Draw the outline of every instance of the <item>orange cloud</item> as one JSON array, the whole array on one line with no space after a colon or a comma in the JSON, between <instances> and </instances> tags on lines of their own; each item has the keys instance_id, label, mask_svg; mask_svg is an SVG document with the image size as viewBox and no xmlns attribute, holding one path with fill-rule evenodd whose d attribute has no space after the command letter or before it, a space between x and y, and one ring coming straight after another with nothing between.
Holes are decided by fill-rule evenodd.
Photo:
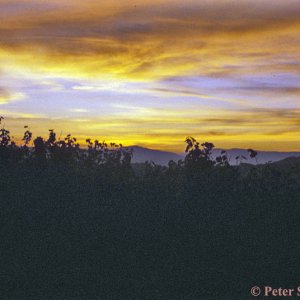
<instances>
[{"instance_id":1,"label":"orange cloud","mask_svg":"<svg viewBox=\"0 0 300 300\"><path fill-rule=\"evenodd\" d=\"M178 1L142 1L137 1L134 6L131 1L117 2L111 1L100 4L96 1L74 2L64 6L55 1L50 10L43 10L43 4L38 1L30 1L31 9L26 9L26 3L21 1L21 9L13 13L2 14L4 19L0 26L0 38L1 46L0 57L5 65L5 59L13 66L65 76L123 78L138 80L151 80L169 76L181 75L196 71L201 74L222 73L227 65L238 68L229 68L228 72L258 71L263 66L267 68L279 68L281 65L276 56L284 52L295 59L299 58L299 43L296 38L300 28L300 8L291 0L289 5L283 5L281 1L272 1L272 7L269 1L242 1L238 4L228 1L205 1L201 3L189 1L185 6Z\"/></svg>"},{"instance_id":2,"label":"orange cloud","mask_svg":"<svg viewBox=\"0 0 300 300\"><path fill-rule=\"evenodd\" d=\"M123 90L129 89L128 98L140 97L140 105L132 104L131 109L116 106L114 112L97 118L89 116L89 108L76 107L62 109L74 113L73 118L59 119L53 114L43 117L36 112L22 112L22 108L8 106L0 110L1 115L7 113L12 128L20 134L21 123L28 120L39 134L44 134L50 126L76 133L83 141L85 136L97 137L99 132L105 132L105 138L129 144L139 144L171 150L179 151L185 135L203 136L225 147L231 143L236 146L247 145L264 149L299 149L299 87L281 85L277 87L265 85L246 86L241 82L235 87L205 88L201 87L169 86L163 80L176 77L206 77L238 80L243 77L282 73L299 75L300 47L299 33L300 29L300 5L295 1L264 0L218 1L170 1L157 0L147 1L98 1L94 0L54 1L20 0L6 1L0 0L0 60L3 72L46 82L52 78L64 80L75 79L80 82L71 89L80 92L98 92L101 98L102 87L86 84L81 86L80 81L96 81L111 82L109 90L117 93L122 85ZM149 93L156 97L172 99L177 97L194 103L185 107L145 105L139 93ZM4 75L0 73L0 104L7 104L13 96L23 94L22 88L18 87L13 92L1 82ZM131 89L131 82L146 83L137 90ZM284 104L287 97L294 103ZM62 89L56 85L56 90Z\"/></svg>"}]
</instances>

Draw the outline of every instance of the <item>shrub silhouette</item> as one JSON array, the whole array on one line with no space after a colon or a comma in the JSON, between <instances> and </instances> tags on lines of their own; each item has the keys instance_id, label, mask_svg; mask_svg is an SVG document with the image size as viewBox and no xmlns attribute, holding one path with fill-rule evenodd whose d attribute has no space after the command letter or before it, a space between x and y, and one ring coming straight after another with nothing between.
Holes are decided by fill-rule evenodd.
<instances>
[{"instance_id":1,"label":"shrub silhouette","mask_svg":"<svg viewBox=\"0 0 300 300\"><path fill-rule=\"evenodd\" d=\"M300 224L298 213L300 194L300 162L296 159L264 165L230 165L226 151L221 152L219 157L214 157L214 145L206 142L201 144L191 137L186 138L186 158L182 161L170 161L168 166L160 166L150 162L143 164L131 164L132 151L122 145L86 139L87 148L81 149L76 139L70 135L61 140L57 138L54 130L50 129L48 138L38 137L32 140L30 129L26 127L22 146L18 146L11 141L10 134L3 126L0 137L0 294L3 299L214 299L247 299L251 286L297 286L299 250L297 246ZM250 157L256 158L255 150L249 151Z\"/></svg>"}]
</instances>

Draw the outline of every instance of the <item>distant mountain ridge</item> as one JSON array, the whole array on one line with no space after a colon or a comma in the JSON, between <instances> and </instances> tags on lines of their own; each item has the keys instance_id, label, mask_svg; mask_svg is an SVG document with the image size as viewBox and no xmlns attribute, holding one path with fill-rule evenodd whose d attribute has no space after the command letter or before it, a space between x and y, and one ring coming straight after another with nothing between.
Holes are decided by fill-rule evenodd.
<instances>
[{"instance_id":1,"label":"distant mountain ridge","mask_svg":"<svg viewBox=\"0 0 300 300\"><path fill-rule=\"evenodd\" d=\"M230 164L234 165L238 163L237 162L236 157L242 155L246 157L247 159L242 162L244 162L252 164L264 164L270 162L274 162L279 161L285 159L289 157L300 157L300 152L290 152L268 151L257 151L257 155L256 159L251 159L247 150L245 149L234 148L232 149L226 150L227 153L230 160ZM215 149L213 153L213 157L220 155L221 150L223 149Z\"/></svg>"},{"instance_id":2,"label":"distant mountain ridge","mask_svg":"<svg viewBox=\"0 0 300 300\"><path fill-rule=\"evenodd\" d=\"M242 162L253 164L264 164L268 162L274 162L282 160L291 157L300 157L300 152L290 152L268 151L258 151L257 160L250 158L247 150L245 149L234 148L226 150L228 156L230 160L230 164L234 165L237 164L236 156L245 156L247 159ZM131 146L127 148L133 149L133 156L132 163L143 163L146 161L152 161L156 164L165 165L171 160L177 161L185 158L185 153L179 154L172 152L150 149L138 146ZM223 149L214 149L212 157L215 157L219 155Z\"/></svg>"},{"instance_id":3,"label":"distant mountain ridge","mask_svg":"<svg viewBox=\"0 0 300 300\"><path fill-rule=\"evenodd\" d=\"M180 155L172 152L157 150L145 148L138 146L131 146L127 148L129 148L133 150L133 155L132 162L135 163L143 163L147 161L152 161L156 164L163 165L167 165L170 160L173 160L177 162L179 160L184 158L184 155Z\"/></svg>"}]
</instances>

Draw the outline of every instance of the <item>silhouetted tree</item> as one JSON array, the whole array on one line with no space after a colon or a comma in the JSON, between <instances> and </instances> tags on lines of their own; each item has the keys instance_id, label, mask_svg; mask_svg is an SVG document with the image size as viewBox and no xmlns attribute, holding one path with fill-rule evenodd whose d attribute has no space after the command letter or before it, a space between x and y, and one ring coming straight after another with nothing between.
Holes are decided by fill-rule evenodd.
<instances>
[{"instance_id":1,"label":"silhouetted tree","mask_svg":"<svg viewBox=\"0 0 300 300\"><path fill-rule=\"evenodd\" d=\"M87 148L80 148L76 138L69 134L64 139L57 138L53 129L49 129L49 138L36 137L31 147L32 134L26 125L22 146L14 144L9 132L3 126L0 137L0 299L204 299L244 299L252 285L267 283L274 286L286 282L295 287L300 274L297 268L299 253L297 242L299 231L300 162L295 157L281 162L264 165L243 164L230 166L228 154L224 149L215 159L213 144L206 142L201 144L191 137L186 138L186 158L177 162L171 160L167 166L161 166L151 162L140 164L131 163L132 151L120 144L102 142L86 139ZM250 158L256 158L257 152L251 149Z\"/></svg>"}]
</instances>

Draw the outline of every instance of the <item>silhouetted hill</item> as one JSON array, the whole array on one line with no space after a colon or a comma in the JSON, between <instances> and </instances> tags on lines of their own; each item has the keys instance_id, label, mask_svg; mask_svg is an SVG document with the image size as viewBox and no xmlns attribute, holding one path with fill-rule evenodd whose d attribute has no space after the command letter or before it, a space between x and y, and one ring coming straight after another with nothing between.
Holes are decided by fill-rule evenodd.
<instances>
[{"instance_id":1,"label":"silhouetted hill","mask_svg":"<svg viewBox=\"0 0 300 300\"><path fill-rule=\"evenodd\" d=\"M267 171L268 170L274 172L274 171L282 175L277 175L280 176L284 176L281 174L292 173L299 173L300 169L300 157L289 157L282 160L270 163L261 164L255 165L248 163L241 163L238 168L240 173L244 176L249 175L249 173L254 171L255 169L258 170L263 173Z\"/></svg>"},{"instance_id":2,"label":"silhouetted hill","mask_svg":"<svg viewBox=\"0 0 300 300\"><path fill-rule=\"evenodd\" d=\"M273 163L272 165L273 165L279 168L284 169L296 168L300 168L300 157L289 157L284 159Z\"/></svg>"}]
</instances>

